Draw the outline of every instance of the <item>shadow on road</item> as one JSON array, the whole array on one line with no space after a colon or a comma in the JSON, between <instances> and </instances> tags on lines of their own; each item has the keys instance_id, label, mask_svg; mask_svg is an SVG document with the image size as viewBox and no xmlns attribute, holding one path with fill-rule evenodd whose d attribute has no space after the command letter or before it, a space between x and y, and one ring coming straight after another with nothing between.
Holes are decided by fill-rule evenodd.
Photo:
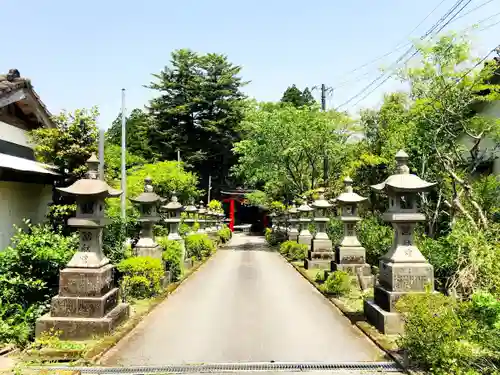
<instances>
[{"instance_id":1,"label":"shadow on road","mask_svg":"<svg viewBox=\"0 0 500 375\"><path fill-rule=\"evenodd\" d=\"M230 245L227 248L227 250L242 251L257 251L274 252L277 250L276 249L271 248L265 244L245 243L242 244Z\"/></svg>"}]
</instances>

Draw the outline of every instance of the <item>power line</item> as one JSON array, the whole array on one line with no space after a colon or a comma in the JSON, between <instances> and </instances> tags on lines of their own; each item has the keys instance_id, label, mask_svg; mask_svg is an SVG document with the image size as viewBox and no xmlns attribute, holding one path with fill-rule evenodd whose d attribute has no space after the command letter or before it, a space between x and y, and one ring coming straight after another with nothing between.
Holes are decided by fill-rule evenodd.
<instances>
[{"instance_id":1,"label":"power line","mask_svg":"<svg viewBox=\"0 0 500 375\"><path fill-rule=\"evenodd\" d=\"M423 35L419 40L423 40L433 33L435 34L439 32L451 22L472 0L467 0L463 6L459 10L452 14L455 10L463 4L465 0L459 0ZM379 84L374 87L374 89L369 92L354 104L356 105L363 100L386 82L391 76L391 74L384 79L383 78L386 74L386 72L384 72L380 75L355 95L337 107L337 109L343 106L348 104L360 96L368 89L377 83L379 80L383 79ZM413 45L401 56L391 66L387 71L394 70L397 66L414 48ZM416 50L405 62L405 64L420 51ZM444 24L440 26L441 23L445 21L449 17L450 17ZM439 28L436 32L436 30L439 26Z\"/></svg>"},{"instance_id":2,"label":"power line","mask_svg":"<svg viewBox=\"0 0 500 375\"><path fill-rule=\"evenodd\" d=\"M363 64L344 74L344 76L349 75L382 59L406 47L409 47L413 45L412 43L405 43L407 44L398 45L394 49ZM368 71L358 75L344 80L333 86L336 89L346 86L349 83L353 82L372 74L372 71ZM448 25L474 12L495 0L487 0L463 14L451 20L446 24ZM427 20L432 13L445 1L443 0L413 29L405 39L411 36L411 33L417 29L421 24ZM496 13L486 19L478 21L477 24L479 24L487 20L492 18L500 13ZM484 29L480 29L481 32ZM466 6L469 4L467 2Z\"/></svg>"},{"instance_id":3,"label":"power line","mask_svg":"<svg viewBox=\"0 0 500 375\"><path fill-rule=\"evenodd\" d=\"M388 56L401 49L408 45L408 44L401 45L401 43L405 42L407 38L409 38L414 31L424 23L445 0L441 0L439 4L429 12L425 18L413 29L408 34L401 42L396 45L395 49L392 50L385 54L375 58L372 60L357 67L352 70L345 73L344 75L348 75L373 63L387 56Z\"/></svg>"}]
</instances>

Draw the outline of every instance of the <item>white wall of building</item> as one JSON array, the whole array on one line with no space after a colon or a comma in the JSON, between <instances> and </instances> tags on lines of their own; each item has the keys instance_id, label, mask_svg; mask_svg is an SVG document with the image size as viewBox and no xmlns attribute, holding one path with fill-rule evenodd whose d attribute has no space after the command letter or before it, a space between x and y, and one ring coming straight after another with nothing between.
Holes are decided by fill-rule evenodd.
<instances>
[{"instance_id":1,"label":"white wall of building","mask_svg":"<svg viewBox=\"0 0 500 375\"><path fill-rule=\"evenodd\" d=\"M1 139L13 143L30 148L34 148L30 145L27 131L1 121L0 122L0 131Z\"/></svg>"},{"instance_id":2,"label":"white wall of building","mask_svg":"<svg viewBox=\"0 0 500 375\"><path fill-rule=\"evenodd\" d=\"M21 226L24 219L29 219L34 223L43 222L48 210L48 205L52 199L52 187L49 185L45 185L26 183L0 181L0 251L6 248L10 244L10 240L15 231L13 224Z\"/></svg>"}]
</instances>

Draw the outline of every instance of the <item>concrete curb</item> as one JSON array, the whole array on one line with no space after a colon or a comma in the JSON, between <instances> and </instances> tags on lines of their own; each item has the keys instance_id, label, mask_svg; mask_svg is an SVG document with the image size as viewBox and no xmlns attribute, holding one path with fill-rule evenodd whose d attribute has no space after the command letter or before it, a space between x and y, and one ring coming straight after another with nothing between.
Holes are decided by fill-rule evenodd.
<instances>
[{"instance_id":1,"label":"concrete curb","mask_svg":"<svg viewBox=\"0 0 500 375\"><path fill-rule=\"evenodd\" d=\"M313 281L299 268L294 264L280 254L283 259L289 264L306 280L320 293L325 297L334 308L341 312L344 317L349 320L349 322L359 330L367 337L380 349L384 352L400 366L404 371L408 372L408 369L402 357L395 354L383 347L383 345L372 336L368 330L365 330L362 326L357 323L361 322L354 322L350 319L349 314L351 314L349 311L342 309L343 303L328 295L323 292L314 281Z\"/></svg>"}]
</instances>

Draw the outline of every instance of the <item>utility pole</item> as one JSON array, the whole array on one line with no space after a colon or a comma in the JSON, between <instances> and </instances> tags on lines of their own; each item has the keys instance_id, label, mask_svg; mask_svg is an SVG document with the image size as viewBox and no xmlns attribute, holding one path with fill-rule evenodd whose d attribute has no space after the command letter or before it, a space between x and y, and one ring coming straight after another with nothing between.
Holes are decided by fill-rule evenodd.
<instances>
[{"instance_id":1,"label":"utility pole","mask_svg":"<svg viewBox=\"0 0 500 375\"><path fill-rule=\"evenodd\" d=\"M181 163L180 151L178 148L177 153L178 168L180 171L181 167L180 163Z\"/></svg>"},{"instance_id":2,"label":"utility pole","mask_svg":"<svg viewBox=\"0 0 500 375\"><path fill-rule=\"evenodd\" d=\"M105 134L104 129L100 128L99 131L99 175L101 180L104 180L104 136Z\"/></svg>"},{"instance_id":3,"label":"utility pole","mask_svg":"<svg viewBox=\"0 0 500 375\"><path fill-rule=\"evenodd\" d=\"M329 172L328 169L329 163L327 151L325 146L324 152L323 167L323 172L324 174L323 177L325 189L328 185L328 176ZM326 110L326 88L325 84L321 84L321 109L324 113Z\"/></svg>"},{"instance_id":4,"label":"utility pole","mask_svg":"<svg viewBox=\"0 0 500 375\"><path fill-rule=\"evenodd\" d=\"M121 216L122 220L126 220L126 158L126 120L125 97L125 90L123 87L122 92L122 107L121 116L122 124L121 155L121 188L122 192L121 199Z\"/></svg>"},{"instance_id":5,"label":"utility pole","mask_svg":"<svg viewBox=\"0 0 500 375\"><path fill-rule=\"evenodd\" d=\"M211 175L209 175L208 187L208 191L207 204L210 202L211 194Z\"/></svg>"}]
</instances>

